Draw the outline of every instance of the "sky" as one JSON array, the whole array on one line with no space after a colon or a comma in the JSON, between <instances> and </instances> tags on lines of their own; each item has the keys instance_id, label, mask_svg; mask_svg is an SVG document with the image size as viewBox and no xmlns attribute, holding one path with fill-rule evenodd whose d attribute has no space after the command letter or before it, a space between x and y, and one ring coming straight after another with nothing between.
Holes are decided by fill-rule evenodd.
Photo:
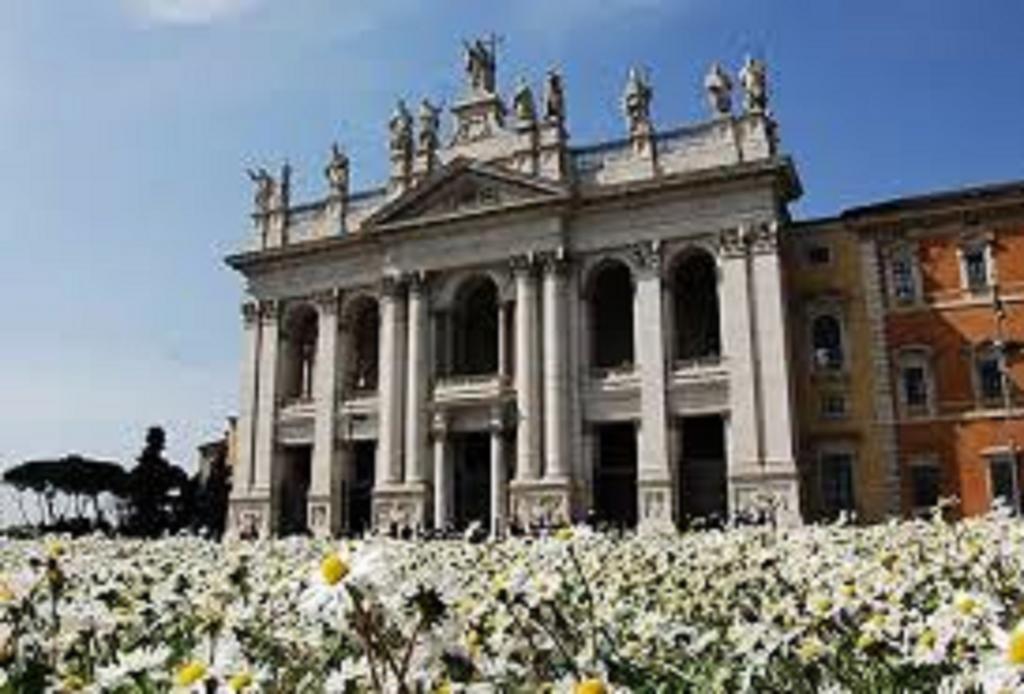
<instances>
[{"instance_id":1,"label":"sky","mask_svg":"<svg viewBox=\"0 0 1024 694\"><path fill-rule=\"evenodd\" d=\"M507 95L520 75L539 88L545 69L557 65L565 76L571 137L574 145L624 136L619 100L628 66L645 66L653 76L655 125L665 129L706 117L701 81L712 60L736 71L748 53L767 61L783 147L796 161L806 194L792 209L798 218L834 214L845 206L964 185L1024 178L1024 93L1019 54L1024 5L1017 0L974 3L933 0L774 2L767 0L490 0L4 0L0 34L0 468L22 460L76 452L132 464L150 424L166 427L171 460L194 467L198 442L217 436L237 404L242 282L221 260L246 238L251 192L245 167L293 163L296 198L313 198L323 191L322 171L332 140L341 143L352 157L355 188L378 185L386 171L386 122L397 98L451 102L462 86L460 41L494 32L499 36L499 84ZM0 523L9 500L0 496Z\"/></svg>"}]
</instances>

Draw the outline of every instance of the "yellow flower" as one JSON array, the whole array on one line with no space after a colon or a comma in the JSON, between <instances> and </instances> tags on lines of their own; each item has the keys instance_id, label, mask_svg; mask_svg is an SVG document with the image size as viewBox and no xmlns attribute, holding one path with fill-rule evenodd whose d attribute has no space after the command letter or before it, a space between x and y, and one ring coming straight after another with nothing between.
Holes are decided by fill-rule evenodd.
<instances>
[{"instance_id":1,"label":"yellow flower","mask_svg":"<svg viewBox=\"0 0 1024 694\"><path fill-rule=\"evenodd\" d=\"M231 691L236 692L240 691L253 684L253 677L247 672L241 672L231 677L228 683L228 687Z\"/></svg>"},{"instance_id":2,"label":"yellow flower","mask_svg":"<svg viewBox=\"0 0 1024 694\"><path fill-rule=\"evenodd\" d=\"M323 560L320 567L322 577L327 584L333 586L342 581L349 572L350 568L346 562L336 553L332 553Z\"/></svg>"},{"instance_id":3,"label":"yellow flower","mask_svg":"<svg viewBox=\"0 0 1024 694\"><path fill-rule=\"evenodd\" d=\"M555 534L555 538L562 541L568 541L574 538L574 529L570 526L566 526L557 530Z\"/></svg>"},{"instance_id":4,"label":"yellow flower","mask_svg":"<svg viewBox=\"0 0 1024 694\"><path fill-rule=\"evenodd\" d=\"M1014 665L1024 665L1024 621L1020 621L1017 625L1010 633L1006 652L1007 660Z\"/></svg>"},{"instance_id":5,"label":"yellow flower","mask_svg":"<svg viewBox=\"0 0 1024 694\"><path fill-rule=\"evenodd\" d=\"M14 592L6 582L0 576L0 604L3 604L11 602L15 600L16 596Z\"/></svg>"},{"instance_id":6,"label":"yellow flower","mask_svg":"<svg viewBox=\"0 0 1024 694\"><path fill-rule=\"evenodd\" d=\"M51 558L58 558L64 554L65 548L63 543L58 540L52 540L47 543L47 555Z\"/></svg>"},{"instance_id":7,"label":"yellow flower","mask_svg":"<svg viewBox=\"0 0 1024 694\"><path fill-rule=\"evenodd\" d=\"M182 687L188 687L193 685L200 681L206 674L206 668L204 664L198 661L191 661L179 669L175 677L175 685Z\"/></svg>"},{"instance_id":8,"label":"yellow flower","mask_svg":"<svg viewBox=\"0 0 1024 694\"><path fill-rule=\"evenodd\" d=\"M79 677L75 675L69 675L63 679L62 684L63 689L67 691L79 691L85 687L85 682Z\"/></svg>"},{"instance_id":9,"label":"yellow flower","mask_svg":"<svg viewBox=\"0 0 1024 694\"><path fill-rule=\"evenodd\" d=\"M608 690L603 681L597 678L589 678L577 683L574 689L574 694L606 694Z\"/></svg>"},{"instance_id":10,"label":"yellow flower","mask_svg":"<svg viewBox=\"0 0 1024 694\"><path fill-rule=\"evenodd\" d=\"M970 615L978 608L978 602L976 598L968 593L960 592L955 595L953 603L958 612L964 615Z\"/></svg>"},{"instance_id":11,"label":"yellow flower","mask_svg":"<svg viewBox=\"0 0 1024 694\"><path fill-rule=\"evenodd\" d=\"M918 640L920 646L925 649L933 649L937 642L937 635L932 629L928 628L921 633Z\"/></svg>"},{"instance_id":12,"label":"yellow flower","mask_svg":"<svg viewBox=\"0 0 1024 694\"><path fill-rule=\"evenodd\" d=\"M860 650L866 650L876 643L874 635L869 632L862 632L859 636L856 642L856 647Z\"/></svg>"},{"instance_id":13,"label":"yellow flower","mask_svg":"<svg viewBox=\"0 0 1024 694\"><path fill-rule=\"evenodd\" d=\"M810 636L802 641L797 650L797 656L803 662L810 662L815 660L822 656L825 652L825 647L821 640L815 636Z\"/></svg>"}]
</instances>

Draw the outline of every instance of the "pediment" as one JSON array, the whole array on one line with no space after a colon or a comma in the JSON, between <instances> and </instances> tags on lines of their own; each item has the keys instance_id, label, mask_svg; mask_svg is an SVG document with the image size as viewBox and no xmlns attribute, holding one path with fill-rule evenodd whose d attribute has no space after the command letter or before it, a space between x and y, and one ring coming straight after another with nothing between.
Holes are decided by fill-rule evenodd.
<instances>
[{"instance_id":1,"label":"pediment","mask_svg":"<svg viewBox=\"0 0 1024 694\"><path fill-rule=\"evenodd\" d=\"M453 219L458 217L518 208L524 206L560 201L568 197L568 188L558 183L506 170L498 166L458 158L382 207L367 220L364 226L378 228L393 226L405 226Z\"/></svg>"}]
</instances>

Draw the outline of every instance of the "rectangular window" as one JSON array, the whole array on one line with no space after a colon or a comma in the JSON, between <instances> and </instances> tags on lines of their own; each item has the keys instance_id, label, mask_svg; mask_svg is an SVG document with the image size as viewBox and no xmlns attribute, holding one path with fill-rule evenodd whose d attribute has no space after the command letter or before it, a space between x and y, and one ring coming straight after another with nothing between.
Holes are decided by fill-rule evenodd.
<instances>
[{"instance_id":1,"label":"rectangular window","mask_svg":"<svg viewBox=\"0 0 1024 694\"><path fill-rule=\"evenodd\" d=\"M893 258L891 264L891 270L893 286L893 295L898 303L913 303L916 298L916 286L912 259L909 253L901 253Z\"/></svg>"},{"instance_id":2,"label":"rectangular window","mask_svg":"<svg viewBox=\"0 0 1024 694\"><path fill-rule=\"evenodd\" d=\"M975 245L963 249L962 254L964 275L967 287L972 291L985 290L989 285L989 277L986 246L981 245Z\"/></svg>"},{"instance_id":3,"label":"rectangular window","mask_svg":"<svg viewBox=\"0 0 1024 694\"><path fill-rule=\"evenodd\" d=\"M825 513L829 516L835 516L844 511L851 511L855 510L853 482L853 455L848 452L827 452L820 457L822 498Z\"/></svg>"},{"instance_id":4,"label":"rectangular window","mask_svg":"<svg viewBox=\"0 0 1024 694\"><path fill-rule=\"evenodd\" d=\"M1017 487L1014 467L1014 458L1008 455L998 455L990 459L990 486L993 503L997 501L1016 510Z\"/></svg>"},{"instance_id":5,"label":"rectangular window","mask_svg":"<svg viewBox=\"0 0 1024 694\"><path fill-rule=\"evenodd\" d=\"M987 403L995 403L1003 398L1003 381L999 356L994 351L987 351L977 357L976 365L979 393L981 399Z\"/></svg>"},{"instance_id":6,"label":"rectangular window","mask_svg":"<svg viewBox=\"0 0 1024 694\"><path fill-rule=\"evenodd\" d=\"M902 368L902 384L905 404L908 408L917 409L926 409L928 405L928 396L927 375L924 367L919 365L907 365Z\"/></svg>"},{"instance_id":7,"label":"rectangular window","mask_svg":"<svg viewBox=\"0 0 1024 694\"><path fill-rule=\"evenodd\" d=\"M807 260L810 265L828 265L831 261L831 254L830 249L827 245L813 244L807 248L806 254Z\"/></svg>"},{"instance_id":8,"label":"rectangular window","mask_svg":"<svg viewBox=\"0 0 1024 694\"><path fill-rule=\"evenodd\" d=\"M913 509L921 511L932 508L937 505L939 499L941 478L939 466L930 462L921 462L923 463L912 464L910 468L912 489L911 489Z\"/></svg>"}]
</instances>

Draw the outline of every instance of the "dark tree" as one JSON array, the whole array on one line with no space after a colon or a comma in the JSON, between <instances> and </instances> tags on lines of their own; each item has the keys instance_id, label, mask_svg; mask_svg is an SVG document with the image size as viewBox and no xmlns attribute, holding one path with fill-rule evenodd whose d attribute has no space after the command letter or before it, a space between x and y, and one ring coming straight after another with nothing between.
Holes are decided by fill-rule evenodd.
<instances>
[{"instance_id":1,"label":"dark tree","mask_svg":"<svg viewBox=\"0 0 1024 694\"><path fill-rule=\"evenodd\" d=\"M188 519L188 507L191 501L191 486L185 472L167 461L164 455L166 437L163 428L154 426L148 430L144 449L137 460L137 464L130 474L128 483L130 504L130 511L127 529L129 533L154 538L167 531L176 531L184 526Z\"/></svg>"}]
</instances>

